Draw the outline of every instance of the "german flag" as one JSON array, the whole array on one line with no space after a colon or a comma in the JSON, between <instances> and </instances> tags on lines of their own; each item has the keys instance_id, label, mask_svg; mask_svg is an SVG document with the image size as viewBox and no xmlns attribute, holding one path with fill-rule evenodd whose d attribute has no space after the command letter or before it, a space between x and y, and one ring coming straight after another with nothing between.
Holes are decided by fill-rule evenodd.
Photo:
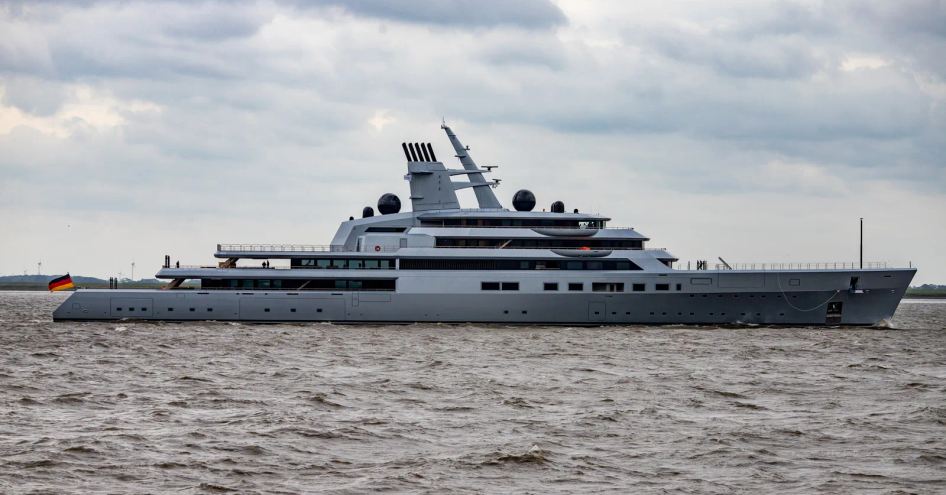
<instances>
[{"instance_id":1,"label":"german flag","mask_svg":"<svg viewBox=\"0 0 946 495\"><path fill-rule=\"evenodd\" d=\"M67 273L66 275L56 278L50 281L47 288L51 291L61 291L65 290L74 289L75 287L70 275Z\"/></svg>"}]
</instances>

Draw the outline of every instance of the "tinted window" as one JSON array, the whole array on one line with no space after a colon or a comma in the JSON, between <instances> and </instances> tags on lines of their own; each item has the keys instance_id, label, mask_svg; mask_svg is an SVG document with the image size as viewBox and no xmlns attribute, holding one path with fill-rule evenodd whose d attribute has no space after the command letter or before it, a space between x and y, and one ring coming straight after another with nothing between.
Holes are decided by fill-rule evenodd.
<instances>
[{"instance_id":1,"label":"tinted window","mask_svg":"<svg viewBox=\"0 0 946 495\"><path fill-rule=\"evenodd\" d=\"M646 291L645 290L645 284L641 283L637 283L633 284L633 291L638 292Z\"/></svg>"},{"instance_id":2,"label":"tinted window","mask_svg":"<svg viewBox=\"0 0 946 495\"><path fill-rule=\"evenodd\" d=\"M665 284L657 284L655 285L655 289L659 291L668 291L669 289L669 284L663 283Z\"/></svg>"},{"instance_id":3,"label":"tinted window","mask_svg":"<svg viewBox=\"0 0 946 495\"><path fill-rule=\"evenodd\" d=\"M558 289L558 283L550 283L546 282L545 284L544 282L544 290L549 291L557 291Z\"/></svg>"},{"instance_id":4,"label":"tinted window","mask_svg":"<svg viewBox=\"0 0 946 495\"><path fill-rule=\"evenodd\" d=\"M571 291L582 291L583 289L583 283L569 283L568 286L568 290Z\"/></svg>"},{"instance_id":5,"label":"tinted window","mask_svg":"<svg viewBox=\"0 0 946 495\"><path fill-rule=\"evenodd\" d=\"M513 290L515 291L519 290L519 283L517 282L503 282L501 286L503 291L504 290Z\"/></svg>"},{"instance_id":6,"label":"tinted window","mask_svg":"<svg viewBox=\"0 0 946 495\"><path fill-rule=\"evenodd\" d=\"M482 282L481 285L481 290L499 290L501 285L497 282Z\"/></svg>"}]
</instances>

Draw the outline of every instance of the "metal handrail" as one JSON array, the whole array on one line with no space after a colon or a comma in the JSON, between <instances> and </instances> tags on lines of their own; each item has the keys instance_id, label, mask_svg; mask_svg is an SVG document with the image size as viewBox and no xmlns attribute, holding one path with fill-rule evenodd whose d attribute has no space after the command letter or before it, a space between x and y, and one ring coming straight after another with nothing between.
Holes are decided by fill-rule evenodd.
<instances>
[{"instance_id":1,"label":"metal handrail","mask_svg":"<svg viewBox=\"0 0 946 495\"><path fill-rule=\"evenodd\" d=\"M538 226L534 225L530 226L502 225L419 225L412 228L465 228L488 229L509 229L513 228L518 229L564 229L575 230L579 229L596 230L634 230L634 227L610 226L603 227L579 226L564 226L560 225L544 226Z\"/></svg>"},{"instance_id":2,"label":"metal handrail","mask_svg":"<svg viewBox=\"0 0 946 495\"><path fill-rule=\"evenodd\" d=\"M295 244L217 244L217 251L220 252L315 252L330 252L345 251L344 246L336 245L317 245Z\"/></svg>"},{"instance_id":3,"label":"metal handrail","mask_svg":"<svg viewBox=\"0 0 946 495\"><path fill-rule=\"evenodd\" d=\"M359 251L350 251L341 245L295 245L241 244L217 244L217 251L221 253L234 252L323 252L347 252L356 253ZM436 246L437 249L538 249L546 250L555 249L580 249L580 247L532 247L520 246L514 247L488 246ZM595 247L591 250L604 250L621 251L625 250L642 251L667 251L667 248L633 248L611 247ZM379 252L391 252L399 250L399 247L380 246ZM369 250L363 252L370 253L375 251Z\"/></svg>"},{"instance_id":4,"label":"metal handrail","mask_svg":"<svg viewBox=\"0 0 946 495\"><path fill-rule=\"evenodd\" d=\"M513 247L491 246L436 246L437 249L501 249L505 250L528 249L557 250L576 250L583 249L580 247L533 247L519 246ZM667 248L637 248L615 247L589 247L588 250L599 250L622 251L626 250L635 251L667 251Z\"/></svg>"},{"instance_id":5,"label":"metal handrail","mask_svg":"<svg viewBox=\"0 0 946 495\"><path fill-rule=\"evenodd\" d=\"M888 262L864 262L862 266L860 262L781 262L749 263L730 263L728 267L720 263L715 264L715 269L723 271L768 270L823 270L846 269L883 269L888 268Z\"/></svg>"}]
</instances>

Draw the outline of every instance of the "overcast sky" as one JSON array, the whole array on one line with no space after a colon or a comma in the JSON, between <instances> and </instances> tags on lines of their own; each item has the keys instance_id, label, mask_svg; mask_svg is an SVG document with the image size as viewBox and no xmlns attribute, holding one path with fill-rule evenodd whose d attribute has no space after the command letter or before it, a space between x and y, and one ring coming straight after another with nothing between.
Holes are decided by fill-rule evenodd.
<instances>
[{"instance_id":1,"label":"overcast sky","mask_svg":"<svg viewBox=\"0 0 946 495\"><path fill-rule=\"evenodd\" d=\"M208 263L217 242L327 244L339 223L391 191L409 205L401 141L430 141L441 158L453 155L438 124L445 117L481 165L500 165L498 197L508 207L517 188L532 189L541 208L561 199L567 207L606 214L614 226L632 226L684 260L725 258L731 262L858 260L858 217L866 218L865 259L920 267L914 283L946 283L946 5L943 1L809 1L625 2L469 0L212 2L56 1L0 3L0 274L44 272L126 277L134 260L137 277L153 275L166 253L186 264ZM462 195L465 207L475 206L472 195Z\"/></svg>"}]
</instances>

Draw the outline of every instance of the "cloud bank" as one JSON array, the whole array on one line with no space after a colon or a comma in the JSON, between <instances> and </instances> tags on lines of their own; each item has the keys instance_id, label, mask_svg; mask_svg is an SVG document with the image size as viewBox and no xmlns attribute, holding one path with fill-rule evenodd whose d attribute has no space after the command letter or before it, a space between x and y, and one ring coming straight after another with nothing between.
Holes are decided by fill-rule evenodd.
<instances>
[{"instance_id":1,"label":"cloud bank","mask_svg":"<svg viewBox=\"0 0 946 495\"><path fill-rule=\"evenodd\" d=\"M12 2L0 7L0 217L9 233L0 240L0 273L19 273L42 261L51 271L113 276L136 260L139 267L157 266L166 252L187 262L205 262L215 242L328 242L337 223L389 191L406 196L399 142L424 139L445 150L437 124L445 116L481 162L499 164L505 202L519 186L535 190L541 206L556 200L611 216L615 224L633 225L684 259L724 258L741 261L851 261L856 255L856 218L867 217L868 258L921 265L918 282L946 282L941 248L946 242L946 21L943 2L724 2L712 4L645 2L321 1ZM58 242L64 236L72 240L67 251Z\"/></svg>"}]
</instances>

